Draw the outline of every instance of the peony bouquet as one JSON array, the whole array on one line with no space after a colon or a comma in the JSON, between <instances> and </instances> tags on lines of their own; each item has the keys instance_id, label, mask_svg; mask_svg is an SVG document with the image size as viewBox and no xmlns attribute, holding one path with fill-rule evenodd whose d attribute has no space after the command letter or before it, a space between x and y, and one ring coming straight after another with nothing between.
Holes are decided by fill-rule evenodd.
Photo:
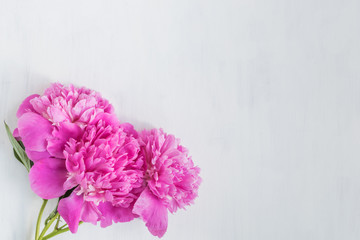
<instances>
[{"instance_id":1,"label":"peony bouquet","mask_svg":"<svg viewBox=\"0 0 360 240\"><path fill-rule=\"evenodd\" d=\"M86 222L105 227L117 222L128 222L136 218L143 220L151 234L162 238L167 229L168 219L168 210L172 213L193 203L196 197L201 180L198 167L193 162L187 151L173 135L165 133L162 129L154 129L137 132L130 123L121 123L115 115L113 106L97 92L83 87L79 88L72 85L64 86L55 82L41 95L35 94L26 98L17 110L18 126L12 133L5 122L5 126L17 160L21 162L29 172L30 187L43 201L38 217L35 232L35 240L45 240L68 231L76 233L80 224ZM40 228L43 212L48 199L57 199L57 206L47 218L42 231Z\"/></svg>"}]
</instances>

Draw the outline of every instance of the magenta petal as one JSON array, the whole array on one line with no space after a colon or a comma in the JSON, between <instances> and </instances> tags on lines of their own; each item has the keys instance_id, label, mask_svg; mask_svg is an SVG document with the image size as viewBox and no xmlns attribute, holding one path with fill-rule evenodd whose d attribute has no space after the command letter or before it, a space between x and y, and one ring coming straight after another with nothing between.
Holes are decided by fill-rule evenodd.
<instances>
[{"instance_id":1,"label":"magenta petal","mask_svg":"<svg viewBox=\"0 0 360 240\"><path fill-rule=\"evenodd\" d=\"M30 160L33 160L31 161L35 162L42 159L46 158L50 158L50 154L46 151L40 152L35 151L31 151L27 149L25 149L25 151Z\"/></svg>"},{"instance_id":2,"label":"magenta petal","mask_svg":"<svg viewBox=\"0 0 360 240\"><path fill-rule=\"evenodd\" d=\"M131 208L116 207L114 206L109 202L105 202L99 204L98 208L100 211L102 215L101 223L100 226L104 228L111 225L113 220L115 223L120 222L128 222L134 219L136 217L135 216L132 212Z\"/></svg>"},{"instance_id":3,"label":"magenta petal","mask_svg":"<svg viewBox=\"0 0 360 240\"><path fill-rule=\"evenodd\" d=\"M138 133L137 132L134 128L133 125L132 125L129 123L123 123L119 126L123 129L123 131L129 135L131 135L135 138L139 137L138 136Z\"/></svg>"},{"instance_id":4,"label":"magenta petal","mask_svg":"<svg viewBox=\"0 0 360 240\"><path fill-rule=\"evenodd\" d=\"M120 124L120 123L118 119L114 114L104 113L100 113L96 115L96 118L91 122L94 123L95 123L101 120L107 124L113 126L119 126Z\"/></svg>"},{"instance_id":5,"label":"magenta petal","mask_svg":"<svg viewBox=\"0 0 360 240\"><path fill-rule=\"evenodd\" d=\"M82 195L80 196L76 195L74 191L69 197L61 199L58 206L58 211L61 217L65 220L68 225L70 230L72 233L76 233L78 228L81 213L83 204L84 203Z\"/></svg>"},{"instance_id":6,"label":"magenta petal","mask_svg":"<svg viewBox=\"0 0 360 240\"><path fill-rule=\"evenodd\" d=\"M95 225L96 225L98 220L100 220L101 212L97 209L96 205L92 202L84 201L84 202L81 213L81 221L93 223Z\"/></svg>"},{"instance_id":7,"label":"magenta petal","mask_svg":"<svg viewBox=\"0 0 360 240\"><path fill-rule=\"evenodd\" d=\"M76 124L68 122L63 122L65 123L60 123L60 125L58 129L54 129L52 133L53 137L49 138L48 141L47 149L49 153L53 156L60 158L64 158L63 150L64 152L66 142L71 138L77 139L80 135L82 131L80 127Z\"/></svg>"},{"instance_id":8,"label":"magenta petal","mask_svg":"<svg viewBox=\"0 0 360 240\"><path fill-rule=\"evenodd\" d=\"M14 139L15 137L17 140L21 140L19 133L18 128L15 128L13 132Z\"/></svg>"},{"instance_id":9,"label":"magenta petal","mask_svg":"<svg viewBox=\"0 0 360 240\"><path fill-rule=\"evenodd\" d=\"M157 197L152 194L150 190L147 187L141 194L135 204L132 212L138 215L145 221L149 231L155 236L162 237L165 233L167 229L168 220L168 216L167 209Z\"/></svg>"},{"instance_id":10,"label":"magenta petal","mask_svg":"<svg viewBox=\"0 0 360 240\"><path fill-rule=\"evenodd\" d=\"M30 100L32 100L34 98L40 96L37 94L33 94L35 95L31 95L25 99L19 107L19 108L16 114L17 118L20 118L24 113L29 112L35 112L34 108L33 107L30 102Z\"/></svg>"},{"instance_id":11,"label":"magenta petal","mask_svg":"<svg viewBox=\"0 0 360 240\"><path fill-rule=\"evenodd\" d=\"M53 158L45 158L47 159L38 160L31 169L29 174L30 184L33 191L42 198L45 199L57 198L65 194L66 190L64 190L63 185L66 179L67 172L65 166L65 160L61 159Z\"/></svg>"},{"instance_id":12,"label":"magenta petal","mask_svg":"<svg viewBox=\"0 0 360 240\"><path fill-rule=\"evenodd\" d=\"M41 152L46 150L47 140L51 135L52 127L51 123L47 120L41 116L35 113L29 112L23 114L18 121L18 129L21 139L24 144L25 148L31 151L36 151Z\"/></svg>"}]
</instances>

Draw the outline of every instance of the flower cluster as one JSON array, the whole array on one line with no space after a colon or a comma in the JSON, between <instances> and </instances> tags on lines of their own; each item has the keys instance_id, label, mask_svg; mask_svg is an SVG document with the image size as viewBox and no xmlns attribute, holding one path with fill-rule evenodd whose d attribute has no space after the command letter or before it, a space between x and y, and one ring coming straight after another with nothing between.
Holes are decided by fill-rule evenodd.
<instances>
[{"instance_id":1,"label":"flower cluster","mask_svg":"<svg viewBox=\"0 0 360 240\"><path fill-rule=\"evenodd\" d=\"M167 227L168 210L172 213L193 203L196 197L201 180L199 173L200 169L194 164L186 148L180 145L180 140L160 129L144 130L138 133L130 123L120 123L114 112L112 105L98 93L86 88L78 88L72 85L66 86L59 84L53 84L41 95L32 95L25 99L17 111L18 127L13 134L16 139L22 142L26 153L33 164L29 173L30 184L33 191L43 199L59 198L58 206L56 210L68 225L70 232L75 233L80 222L100 223L100 227L107 227L113 223L130 221L136 218L141 218L154 236L162 237L166 231Z\"/></svg>"}]
</instances>

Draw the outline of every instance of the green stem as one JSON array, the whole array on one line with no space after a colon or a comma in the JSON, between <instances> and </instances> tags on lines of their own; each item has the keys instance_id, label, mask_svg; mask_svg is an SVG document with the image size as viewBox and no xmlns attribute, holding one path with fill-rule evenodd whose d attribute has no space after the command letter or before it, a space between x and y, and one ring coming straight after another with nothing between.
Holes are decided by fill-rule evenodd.
<instances>
[{"instance_id":1,"label":"green stem","mask_svg":"<svg viewBox=\"0 0 360 240\"><path fill-rule=\"evenodd\" d=\"M69 230L68 226L67 228L59 230L55 230L51 233L47 235L43 238L42 239L42 240L46 240L55 236L62 233L69 231Z\"/></svg>"},{"instance_id":2,"label":"green stem","mask_svg":"<svg viewBox=\"0 0 360 240\"><path fill-rule=\"evenodd\" d=\"M55 224L55 229L58 230L58 228L60 220L60 214L57 219L56 226Z\"/></svg>"},{"instance_id":3,"label":"green stem","mask_svg":"<svg viewBox=\"0 0 360 240\"><path fill-rule=\"evenodd\" d=\"M48 200L44 199L43 198L43 202L41 207L39 213L36 226L35 239L36 240L38 239L39 234L40 224L42 216L44 210Z\"/></svg>"},{"instance_id":4,"label":"green stem","mask_svg":"<svg viewBox=\"0 0 360 240\"><path fill-rule=\"evenodd\" d=\"M42 240L43 238L43 237L49 228L59 215L59 213L55 213L57 214L46 224L39 237L38 240Z\"/></svg>"},{"instance_id":5,"label":"green stem","mask_svg":"<svg viewBox=\"0 0 360 240\"><path fill-rule=\"evenodd\" d=\"M62 226L58 228L60 230L67 226L67 224L66 224L62 225Z\"/></svg>"},{"instance_id":6,"label":"green stem","mask_svg":"<svg viewBox=\"0 0 360 240\"><path fill-rule=\"evenodd\" d=\"M54 229L53 232L52 232L49 234L43 237L42 240L46 240L51 238L59 234L69 231L69 230L68 226L67 228L61 229L61 228L58 230ZM79 222L79 226L80 225L84 222Z\"/></svg>"}]
</instances>

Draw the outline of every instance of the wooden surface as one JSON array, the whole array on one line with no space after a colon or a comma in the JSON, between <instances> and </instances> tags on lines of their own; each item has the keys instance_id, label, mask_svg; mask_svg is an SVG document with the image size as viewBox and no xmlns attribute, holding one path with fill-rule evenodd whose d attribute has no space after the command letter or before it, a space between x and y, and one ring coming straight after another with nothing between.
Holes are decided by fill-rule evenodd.
<instances>
[{"instance_id":1,"label":"wooden surface","mask_svg":"<svg viewBox=\"0 0 360 240\"><path fill-rule=\"evenodd\" d=\"M70 83L95 89L112 102L121 121L130 121L139 130L150 127L161 127L181 138L183 144L189 148L194 160L202 169L203 183L195 205L170 216L168 232L163 239L278 240L356 240L360 238L360 41L360 1L310 0L297 1L281 0L157 0L69 1L0 0L0 119L7 121L13 129L16 125L15 111L23 99L32 93L41 93L52 82ZM0 239L32 239L36 216L42 201L30 190L26 172L13 157L4 129L0 126ZM88 224L82 225L76 235L65 234L58 240L73 239L154 239L139 219L128 224L117 224L105 229Z\"/></svg>"}]
</instances>

